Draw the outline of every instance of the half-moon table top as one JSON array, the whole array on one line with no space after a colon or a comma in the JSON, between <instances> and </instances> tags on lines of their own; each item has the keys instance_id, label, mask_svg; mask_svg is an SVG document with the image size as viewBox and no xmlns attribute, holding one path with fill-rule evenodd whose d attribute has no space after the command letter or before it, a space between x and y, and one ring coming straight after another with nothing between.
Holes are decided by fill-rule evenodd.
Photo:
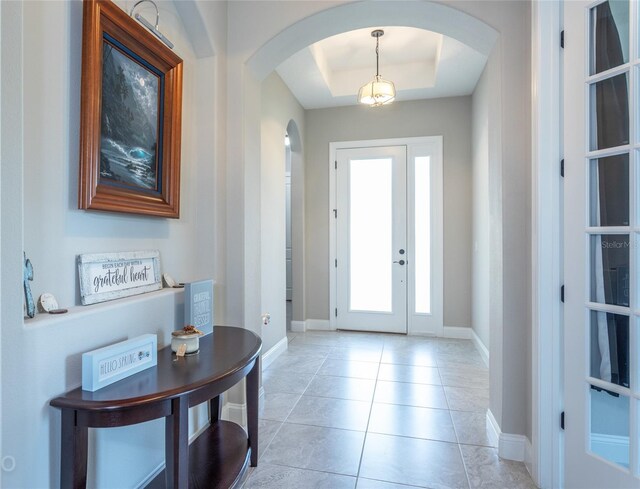
<instances>
[{"instance_id":1,"label":"half-moon table top","mask_svg":"<svg viewBox=\"0 0 640 489\"><path fill-rule=\"evenodd\" d=\"M105 410L135 407L182 395L227 378L241 371L255 360L261 352L262 341L256 334L243 328L224 326L214 326L213 333L200 337L200 351L196 354L177 357L172 351L170 345L158 350L157 366L147 369L93 392L83 390L79 387L51 400L50 404L56 408L87 410Z\"/></svg>"}]
</instances>

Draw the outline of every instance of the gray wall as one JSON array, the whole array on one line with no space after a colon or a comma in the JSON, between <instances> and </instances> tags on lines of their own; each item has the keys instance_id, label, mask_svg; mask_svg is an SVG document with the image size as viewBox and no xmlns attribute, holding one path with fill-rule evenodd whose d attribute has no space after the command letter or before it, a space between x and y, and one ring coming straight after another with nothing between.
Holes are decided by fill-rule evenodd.
<instances>
[{"instance_id":1,"label":"gray wall","mask_svg":"<svg viewBox=\"0 0 640 489\"><path fill-rule=\"evenodd\" d=\"M213 1L201 6L208 14L201 24L183 26L185 12L171 2L160 2L161 29L176 45L175 52L184 59L182 138L181 219L167 219L77 210L77 200L82 30L82 2L2 2L2 95L1 104L2 123L2 311L2 455L15 457L15 470L2 473L2 487L46 488L59 486L60 434L60 412L48 406L50 399L81 384L81 353L145 333L157 333L159 346L168 344L171 330L183 325L182 290L161 291L91 306L79 306L76 254L83 253L160 249L162 268L181 282L214 277L218 293L224 281L218 274L219 198L223 193L214 191L224 161L220 139L224 129L224 85L219 78L225 74L224 56L215 56L192 35L200 26L207 31L207 41L223 54L226 37L226 3ZM135 487L163 461L164 427L161 421L124 428L94 432L90 438L88 487ZM33 295L51 291L70 312L56 317L44 314L23 321L22 254L24 249L34 265ZM205 419L200 410L190 419L195 430ZM216 302L216 321L224 320L224 312ZM132 7L133 1L118 1L123 10Z\"/></svg>"},{"instance_id":2,"label":"gray wall","mask_svg":"<svg viewBox=\"0 0 640 489\"><path fill-rule=\"evenodd\" d=\"M472 326L476 334L483 344L488 348L490 336L490 299L491 295L490 268L490 252L491 238L490 234L489 193L489 83L490 69L485 69L475 88L472 98L472 150L473 154L472 203L473 250L472 255Z\"/></svg>"},{"instance_id":3,"label":"gray wall","mask_svg":"<svg viewBox=\"0 0 640 489\"><path fill-rule=\"evenodd\" d=\"M471 310L471 187L472 173L471 136L472 106L470 96L429 100L399 102L375 109L359 106L306 110L306 256L306 306L308 319L329 319L329 143L341 141L443 135L444 169L444 325L470 327L472 315Z\"/></svg>"},{"instance_id":4,"label":"gray wall","mask_svg":"<svg viewBox=\"0 0 640 489\"><path fill-rule=\"evenodd\" d=\"M277 74L275 72L262 82L261 157L261 249L262 311L271 313L271 324L262 327L263 351L267 351L286 336L286 305L285 230L285 150L284 139L289 122L293 120L297 127L299 134L292 134L292 138L304 137L304 113L303 109ZM300 163L292 159L292 164L298 169ZM302 244L295 240L294 244L298 249ZM294 145L293 150L297 153L301 152ZM293 196L295 201L299 200L298 196Z\"/></svg>"}]
</instances>

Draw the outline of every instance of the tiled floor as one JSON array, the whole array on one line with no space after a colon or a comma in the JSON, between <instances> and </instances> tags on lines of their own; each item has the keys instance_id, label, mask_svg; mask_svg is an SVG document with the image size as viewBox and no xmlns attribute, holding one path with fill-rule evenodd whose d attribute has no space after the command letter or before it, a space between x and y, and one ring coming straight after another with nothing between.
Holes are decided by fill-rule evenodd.
<instances>
[{"instance_id":1,"label":"tiled floor","mask_svg":"<svg viewBox=\"0 0 640 489\"><path fill-rule=\"evenodd\" d=\"M407 489L413 487L440 488L483 488L510 489L535 487L523 464L499 459L496 448L487 437L485 415L489 400L489 374L473 344L467 340L436 339L365 333L328 332L310 332L303 334L289 333L289 349L263 372L265 394L260 413L259 467L252 469L244 488Z\"/></svg>"}]
</instances>

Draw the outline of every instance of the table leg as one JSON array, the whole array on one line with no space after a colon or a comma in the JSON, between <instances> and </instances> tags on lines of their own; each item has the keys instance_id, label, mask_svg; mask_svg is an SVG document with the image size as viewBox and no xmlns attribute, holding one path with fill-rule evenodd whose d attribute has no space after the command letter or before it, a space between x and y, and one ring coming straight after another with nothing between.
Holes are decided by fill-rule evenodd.
<instances>
[{"instance_id":1,"label":"table leg","mask_svg":"<svg viewBox=\"0 0 640 489\"><path fill-rule=\"evenodd\" d=\"M217 396L214 398L209 400L209 412L210 424L213 425L220 420L221 408L221 396Z\"/></svg>"},{"instance_id":2,"label":"table leg","mask_svg":"<svg viewBox=\"0 0 640 489\"><path fill-rule=\"evenodd\" d=\"M76 425L76 412L72 409L62 409L62 415L61 438L61 472L60 476L61 488L86 488L87 468L88 436L88 427L80 427Z\"/></svg>"},{"instance_id":3,"label":"table leg","mask_svg":"<svg viewBox=\"0 0 640 489\"><path fill-rule=\"evenodd\" d=\"M258 466L258 421L259 399L259 358L257 358L252 368L246 378L247 413L248 435L249 446L251 449L251 458L250 463L252 467Z\"/></svg>"},{"instance_id":4,"label":"table leg","mask_svg":"<svg viewBox=\"0 0 640 489\"><path fill-rule=\"evenodd\" d=\"M186 395L172 400L172 414L166 418L165 429L165 433L166 487L172 489L187 489L188 485L189 458L188 431L188 399Z\"/></svg>"}]
</instances>

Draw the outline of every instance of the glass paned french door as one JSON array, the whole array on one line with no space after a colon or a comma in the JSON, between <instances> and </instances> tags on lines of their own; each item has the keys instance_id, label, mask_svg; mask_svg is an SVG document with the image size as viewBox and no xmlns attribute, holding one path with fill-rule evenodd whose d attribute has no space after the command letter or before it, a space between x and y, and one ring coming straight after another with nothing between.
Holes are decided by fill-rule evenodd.
<instances>
[{"instance_id":1,"label":"glass paned french door","mask_svg":"<svg viewBox=\"0 0 640 489\"><path fill-rule=\"evenodd\" d=\"M575 1L565 2L564 98L565 186L564 240L565 244L565 353L565 486L569 488L617 488L640 487L639 429L638 419L640 404L638 329L640 314L637 289L640 222L637 210L639 185L638 154L640 143L637 130L639 93L638 88L638 3L625 0L610 0L593 2Z\"/></svg>"}]
</instances>

